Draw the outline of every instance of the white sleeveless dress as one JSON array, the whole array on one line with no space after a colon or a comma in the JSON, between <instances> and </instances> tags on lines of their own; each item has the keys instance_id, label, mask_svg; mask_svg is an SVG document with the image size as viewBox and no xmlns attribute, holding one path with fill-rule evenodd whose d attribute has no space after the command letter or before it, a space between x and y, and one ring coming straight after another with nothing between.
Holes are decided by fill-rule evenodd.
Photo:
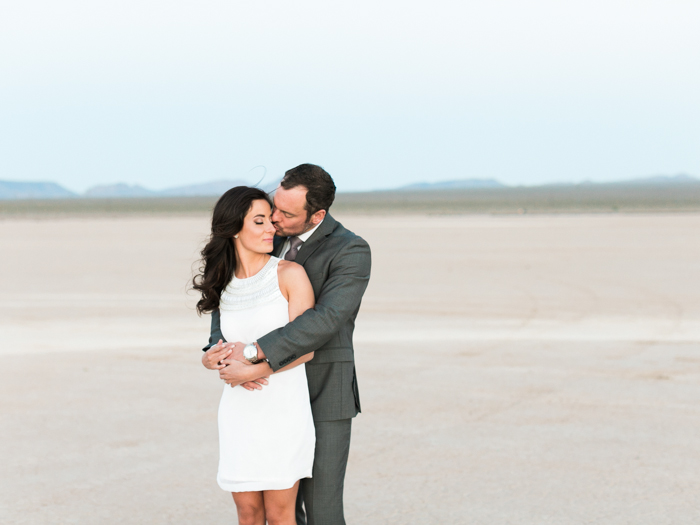
<instances>
[{"instance_id":1,"label":"white sleeveless dress","mask_svg":"<svg viewBox=\"0 0 700 525\"><path fill-rule=\"evenodd\" d=\"M261 390L249 391L240 386L232 387L225 385L218 412L220 456L217 480L220 487L226 491L237 492L290 489L298 479L311 477L314 456L315 432L310 404L305 368L303 364L290 370L271 375L267 386ZM220 302L221 331L227 341L249 343L289 322L288 303L280 291L277 270L280 259L272 256L267 264L254 276L244 279L233 278L222 294Z\"/></svg>"}]
</instances>

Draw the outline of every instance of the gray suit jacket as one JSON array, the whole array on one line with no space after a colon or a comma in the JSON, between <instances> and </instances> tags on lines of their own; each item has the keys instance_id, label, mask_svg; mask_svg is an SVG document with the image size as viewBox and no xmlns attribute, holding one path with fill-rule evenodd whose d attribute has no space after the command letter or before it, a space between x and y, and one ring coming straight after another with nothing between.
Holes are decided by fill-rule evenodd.
<instances>
[{"instance_id":1,"label":"gray suit jacket","mask_svg":"<svg viewBox=\"0 0 700 525\"><path fill-rule=\"evenodd\" d=\"M353 335L355 320L370 277L371 257L369 245L360 237L349 231L327 214L323 222L299 250L295 261L305 268L314 290L316 305L288 324L258 339L258 343L275 371L311 351L315 352L314 359L307 364L306 369L313 415L315 421L330 421L355 417L361 408L354 363ZM219 311L212 312L210 342L203 350L207 349L223 338L220 328ZM279 241L273 253L278 255L284 243Z\"/></svg>"}]
</instances>

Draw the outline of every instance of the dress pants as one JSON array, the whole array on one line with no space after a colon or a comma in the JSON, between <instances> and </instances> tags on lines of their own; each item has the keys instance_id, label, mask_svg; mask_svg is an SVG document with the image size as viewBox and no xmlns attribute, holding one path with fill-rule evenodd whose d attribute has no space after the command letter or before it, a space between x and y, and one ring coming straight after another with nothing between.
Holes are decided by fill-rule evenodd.
<instances>
[{"instance_id":1,"label":"dress pants","mask_svg":"<svg viewBox=\"0 0 700 525\"><path fill-rule=\"evenodd\" d=\"M315 422L316 436L315 454L312 477L301 480L296 507L296 517L297 525L345 525L343 506L343 496L344 480L349 453L352 418L343 420Z\"/></svg>"}]
</instances>

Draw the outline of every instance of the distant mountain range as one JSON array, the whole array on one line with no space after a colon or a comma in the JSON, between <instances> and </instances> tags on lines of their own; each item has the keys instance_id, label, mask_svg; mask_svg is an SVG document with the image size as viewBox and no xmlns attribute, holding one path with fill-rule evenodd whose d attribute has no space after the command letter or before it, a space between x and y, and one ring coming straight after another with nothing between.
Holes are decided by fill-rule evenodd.
<instances>
[{"instance_id":1,"label":"distant mountain range","mask_svg":"<svg viewBox=\"0 0 700 525\"><path fill-rule=\"evenodd\" d=\"M484 188L494 188L505 187L505 185L494 179L463 179L459 180L454 180L430 183L426 182L416 183L398 188L400 190L432 190L455 189Z\"/></svg>"},{"instance_id":2,"label":"distant mountain range","mask_svg":"<svg viewBox=\"0 0 700 525\"><path fill-rule=\"evenodd\" d=\"M89 198L119 198L219 196L229 189L239 185L247 185L247 181L237 180L219 180L199 184L175 187L162 190L151 190L138 185L129 185L122 183L92 187L81 195L52 182L24 182L0 181L0 200L40 199ZM494 189L508 187L494 179L459 179L449 181L416 183L398 188L394 191L412 191L470 189ZM700 179L684 174L676 175L659 175L623 181L600 183L588 181L580 183L547 184L547 186L631 185L667 185L700 184ZM279 179L260 186L264 190L270 192L279 185Z\"/></svg>"},{"instance_id":3,"label":"distant mountain range","mask_svg":"<svg viewBox=\"0 0 700 525\"><path fill-rule=\"evenodd\" d=\"M232 187L250 184L242 180L218 180L205 183L170 188L162 190L151 190L138 185L117 184L96 186L87 190L81 195L66 189L57 184L48 182L18 182L0 181L0 200L25 199L93 198L138 198L220 196ZM269 192L278 186L279 179L271 183L262 184L261 188Z\"/></svg>"},{"instance_id":4,"label":"distant mountain range","mask_svg":"<svg viewBox=\"0 0 700 525\"><path fill-rule=\"evenodd\" d=\"M571 186L614 185L632 185L636 186L647 185L652 186L692 184L696 184L700 183L700 179L691 176L686 174L679 174L675 175L656 175L628 180L607 182L602 182L584 181L580 183L562 183L548 184L545 186Z\"/></svg>"},{"instance_id":5,"label":"distant mountain range","mask_svg":"<svg viewBox=\"0 0 700 525\"><path fill-rule=\"evenodd\" d=\"M49 182L24 182L0 181L0 200L17 199L38 199L71 198L78 195L55 183Z\"/></svg>"},{"instance_id":6,"label":"distant mountain range","mask_svg":"<svg viewBox=\"0 0 700 525\"><path fill-rule=\"evenodd\" d=\"M655 185L676 184L685 184L689 183L694 184L700 183L700 179L694 177L686 174L679 174L675 175L658 175L642 178L635 179L627 182L634 184L651 184Z\"/></svg>"},{"instance_id":7,"label":"distant mountain range","mask_svg":"<svg viewBox=\"0 0 700 525\"><path fill-rule=\"evenodd\" d=\"M89 198L123 198L146 197L150 197L157 196L158 192L150 190L138 185L128 185L124 183L117 183L119 184L96 186L85 191L83 196Z\"/></svg>"},{"instance_id":8,"label":"distant mountain range","mask_svg":"<svg viewBox=\"0 0 700 525\"><path fill-rule=\"evenodd\" d=\"M241 180L219 180L206 183L170 188L158 191L150 190L141 186L137 185L132 186L122 183L110 185L98 186L88 189L83 196L90 198L120 198L159 197L183 197L206 196L216 196L221 195L229 189L237 186L249 184L245 181Z\"/></svg>"},{"instance_id":9,"label":"distant mountain range","mask_svg":"<svg viewBox=\"0 0 700 525\"><path fill-rule=\"evenodd\" d=\"M700 179L691 176L686 174L678 174L676 175L657 175L629 180L608 182L600 182L586 181L579 183L573 183L569 182L561 183L552 183L537 186L578 186L601 185L666 185L689 184L696 184L700 183ZM398 190L422 190L478 189L483 188L502 188L509 187L494 179L462 179L460 180L454 180L430 183L426 182L416 183L398 188Z\"/></svg>"}]
</instances>

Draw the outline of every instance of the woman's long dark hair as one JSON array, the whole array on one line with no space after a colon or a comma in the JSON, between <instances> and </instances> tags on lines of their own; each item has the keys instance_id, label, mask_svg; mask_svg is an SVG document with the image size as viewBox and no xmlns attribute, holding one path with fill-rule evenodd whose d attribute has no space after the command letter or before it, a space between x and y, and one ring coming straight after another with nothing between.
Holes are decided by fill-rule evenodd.
<instances>
[{"instance_id":1,"label":"woman's long dark hair","mask_svg":"<svg viewBox=\"0 0 700 525\"><path fill-rule=\"evenodd\" d=\"M221 196L214 208L212 217L211 234L208 242L201 252L202 257L199 272L192 280L193 289L201 292L202 296L196 306L198 314L212 312L218 308L222 291L232 279L236 265L236 257L233 236L239 233L243 226L244 219L255 200L264 200L273 206L271 199L264 191L258 188L239 186L229 190Z\"/></svg>"}]
</instances>

